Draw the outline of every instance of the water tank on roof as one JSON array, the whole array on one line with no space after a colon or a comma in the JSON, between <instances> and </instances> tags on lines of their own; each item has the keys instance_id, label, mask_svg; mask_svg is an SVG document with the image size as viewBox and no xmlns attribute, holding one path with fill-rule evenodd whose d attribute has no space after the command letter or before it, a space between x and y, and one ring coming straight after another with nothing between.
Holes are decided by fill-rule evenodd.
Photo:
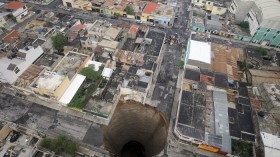
<instances>
[{"instance_id":1,"label":"water tank on roof","mask_svg":"<svg viewBox=\"0 0 280 157\"><path fill-rule=\"evenodd\" d=\"M38 28L38 32L40 35L43 31L43 28Z\"/></svg>"}]
</instances>

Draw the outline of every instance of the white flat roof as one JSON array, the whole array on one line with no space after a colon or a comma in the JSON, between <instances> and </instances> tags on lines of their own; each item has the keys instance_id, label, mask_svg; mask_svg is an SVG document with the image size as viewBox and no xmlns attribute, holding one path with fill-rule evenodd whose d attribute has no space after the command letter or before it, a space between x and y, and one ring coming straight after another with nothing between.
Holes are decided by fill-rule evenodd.
<instances>
[{"instance_id":1,"label":"white flat roof","mask_svg":"<svg viewBox=\"0 0 280 157\"><path fill-rule=\"evenodd\" d=\"M0 58L0 81L5 82L9 82L7 83L13 84L24 71L39 57L43 54L44 51L43 50L41 46L36 47L38 48L30 47L29 46L29 50L19 49L19 52L23 53L27 53L26 54L25 60L17 59L18 58L10 59L6 57ZM15 67L14 70L8 70L8 68L10 64L14 66ZM16 73L16 69L20 70Z\"/></svg>"},{"instance_id":2,"label":"white flat roof","mask_svg":"<svg viewBox=\"0 0 280 157\"><path fill-rule=\"evenodd\" d=\"M39 88L45 88L43 89L53 90L53 91L57 89L64 79L65 77L64 75L60 75L54 72L46 71L39 77L39 78L36 83L37 84Z\"/></svg>"},{"instance_id":3,"label":"white flat roof","mask_svg":"<svg viewBox=\"0 0 280 157\"><path fill-rule=\"evenodd\" d=\"M85 65L85 67L87 67L91 65L94 65L94 70L97 71L99 70L99 67L103 64L100 62L89 60Z\"/></svg>"},{"instance_id":4,"label":"white flat roof","mask_svg":"<svg viewBox=\"0 0 280 157\"><path fill-rule=\"evenodd\" d=\"M113 69L108 68L104 68L102 72L102 76L108 78L110 78L113 72Z\"/></svg>"},{"instance_id":5,"label":"white flat roof","mask_svg":"<svg viewBox=\"0 0 280 157\"><path fill-rule=\"evenodd\" d=\"M188 59L194 60L206 63L211 64L211 44L207 42L196 41L194 40L190 40L190 48L189 55Z\"/></svg>"},{"instance_id":6,"label":"white flat roof","mask_svg":"<svg viewBox=\"0 0 280 157\"><path fill-rule=\"evenodd\" d=\"M78 74L77 74L71 83L62 96L59 101L60 102L66 105L69 103L70 103L70 102L83 82L84 81L86 77L82 75Z\"/></svg>"},{"instance_id":7,"label":"white flat roof","mask_svg":"<svg viewBox=\"0 0 280 157\"><path fill-rule=\"evenodd\" d=\"M278 136L263 132L261 132L261 136L265 147L265 157L279 157L280 151L280 138Z\"/></svg>"}]
</instances>

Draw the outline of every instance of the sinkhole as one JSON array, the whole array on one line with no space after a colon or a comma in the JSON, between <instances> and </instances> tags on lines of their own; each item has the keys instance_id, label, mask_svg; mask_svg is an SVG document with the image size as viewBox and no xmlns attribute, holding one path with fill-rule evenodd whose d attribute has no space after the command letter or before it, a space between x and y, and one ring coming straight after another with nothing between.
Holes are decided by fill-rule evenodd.
<instances>
[{"instance_id":1,"label":"sinkhole","mask_svg":"<svg viewBox=\"0 0 280 157\"><path fill-rule=\"evenodd\" d=\"M124 157L151 157L160 153L166 145L166 141L168 132L168 124L162 112L158 111L154 108L148 105L144 105L140 103L132 101L128 101L124 102L120 101L118 104L109 124L103 127L104 143L106 149L117 156Z\"/></svg>"}]
</instances>

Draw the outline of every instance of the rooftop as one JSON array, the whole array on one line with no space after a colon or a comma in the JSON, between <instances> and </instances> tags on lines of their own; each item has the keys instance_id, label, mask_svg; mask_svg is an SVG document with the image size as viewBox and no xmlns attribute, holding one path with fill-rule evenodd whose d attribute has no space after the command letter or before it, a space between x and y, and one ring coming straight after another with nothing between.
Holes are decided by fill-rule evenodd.
<instances>
[{"instance_id":1,"label":"rooftop","mask_svg":"<svg viewBox=\"0 0 280 157\"><path fill-rule=\"evenodd\" d=\"M146 6L143 11L142 13L146 14L150 14L155 13L160 5L160 4L153 2L147 2Z\"/></svg>"},{"instance_id":2,"label":"rooftop","mask_svg":"<svg viewBox=\"0 0 280 157\"><path fill-rule=\"evenodd\" d=\"M115 60L118 62L124 63L129 65L133 65L142 66L144 63L144 54L136 53L130 51L120 50L116 50L114 56L115 56Z\"/></svg>"},{"instance_id":3,"label":"rooftop","mask_svg":"<svg viewBox=\"0 0 280 157\"><path fill-rule=\"evenodd\" d=\"M252 81L254 85L259 84L264 82L271 83L279 84L280 82L280 72L269 71L263 70L259 70L249 69L249 72L252 76Z\"/></svg>"},{"instance_id":4,"label":"rooftop","mask_svg":"<svg viewBox=\"0 0 280 157\"><path fill-rule=\"evenodd\" d=\"M276 107L280 107L280 85L276 84L263 83L263 86L266 91L268 94L269 99L271 100L273 104L272 105Z\"/></svg>"},{"instance_id":5,"label":"rooftop","mask_svg":"<svg viewBox=\"0 0 280 157\"><path fill-rule=\"evenodd\" d=\"M19 49L19 53L25 53L26 55L24 59L17 57L17 55L16 53L14 58L13 56L15 55L12 55L12 59L5 57L0 58L0 70L1 74L0 77L1 81L11 83L11 84L15 82L22 73L38 58L42 55L44 51L43 51L42 47L39 46L35 48L34 47L30 47L27 49Z\"/></svg>"},{"instance_id":6,"label":"rooftop","mask_svg":"<svg viewBox=\"0 0 280 157\"><path fill-rule=\"evenodd\" d=\"M189 54L187 60L193 60L206 63L211 64L211 47L210 43L206 42L203 42L194 40L190 40L190 49Z\"/></svg>"},{"instance_id":7,"label":"rooftop","mask_svg":"<svg viewBox=\"0 0 280 157\"><path fill-rule=\"evenodd\" d=\"M10 43L11 44L18 40L20 36L20 33L16 30L14 30L12 31L3 38L4 41Z\"/></svg>"},{"instance_id":8,"label":"rooftop","mask_svg":"<svg viewBox=\"0 0 280 157\"><path fill-rule=\"evenodd\" d=\"M215 133L216 135L220 135L222 138L222 142L219 144L221 144L219 148L220 148L225 152L231 153L231 139L229 129L228 111L227 100L227 96L226 92L217 91L213 91L213 98L215 117Z\"/></svg>"},{"instance_id":9,"label":"rooftop","mask_svg":"<svg viewBox=\"0 0 280 157\"><path fill-rule=\"evenodd\" d=\"M120 42L114 41L113 41L102 39L104 40L100 40L102 41L98 43L98 47L99 46L112 49L114 50L118 47L119 43Z\"/></svg>"},{"instance_id":10,"label":"rooftop","mask_svg":"<svg viewBox=\"0 0 280 157\"><path fill-rule=\"evenodd\" d=\"M213 54L210 70L218 72L225 74L229 77L229 79L235 80L239 80L240 78L238 71L237 61L241 58L243 58L243 53L242 49L238 48L234 48L219 44L211 43L211 50Z\"/></svg>"},{"instance_id":11,"label":"rooftop","mask_svg":"<svg viewBox=\"0 0 280 157\"><path fill-rule=\"evenodd\" d=\"M264 156L267 157L278 157L280 153L280 140L279 136L274 135L264 132L260 132L261 136L264 146Z\"/></svg>"},{"instance_id":12,"label":"rooftop","mask_svg":"<svg viewBox=\"0 0 280 157\"><path fill-rule=\"evenodd\" d=\"M59 86L64 79L65 77L65 75L61 75L54 72L46 71L38 78L39 79L35 82L34 86L37 88L45 89L55 91Z\"/></svg>"},{"instance_id":13,"label":"rooftop","mask_svg":"<svg viewBox=\"0 0 280 157\"><path fill-rule=\"evenodd\" d=\"M83 67L89 58L89 56L83 54L70 51L70 52L67 53L53 70L53 72L55 72L60 75L67 75L69 77L70 81L76 73Z\"/></svg>"},{"instance_id":14,"label":"rooftop","mask_svg":"<svg viewBox=\"0 0 280 157\"><path fill-rule=\"evenodd\" d=\"M44 67L48 67L51 70L55 66L57 62L59 62L62 57L58 55L54 54L50 55L48 54L44 54L33 64Z\"/></svg>"},{"instance_id":15,"label":"rooftop","mask_svg":"<svg viewBox=\"0 0 280 157\"><path fill-rule=\"evenodd\" d=\"M71 83L60 98L59 101L60 102L64 104L65 105L66 105L71 102L72 99L82 84L86 78L85 76L78 74L73 79L71 82Z\"/></svg>"},{"instance_id":16,"label":"rooftop","mask_svg":"<svg viewBox=\"0 0 280 157\"><path fill-rule=\"evenodd\" d=\"M32 65L28 67L28 69L21 74L17 80L16 79L15 86L16 86L24 88L29 87L31 84L39 75L43 70L43 67L42 67L32 64Z\"/></svg>"},{"instance_id":17,"label":"rooftop","mask_svg":"<svg viewBox=\"0 0 280 157\"><path fill-rule=\"evenodd\" d=\"M26 5L25 4L25 3L17 1L13 1L9 3L4 6L4 8L14 10L16 10Z\"/></svg>"},{"instance_id":18,"label":"rooftop","mask_svg":"<svg viewBox=\"0 0 280 157\"><path fill-rule=\"evenodd\" d=\"M252 116L251 106L249 99L250 98L238 97L233 101L229 101L230 104L228 108L229 124L230 135L234 137L239 138L243 140L248 141L255 142L255 134Z\"/></svg>"}]
</instances>

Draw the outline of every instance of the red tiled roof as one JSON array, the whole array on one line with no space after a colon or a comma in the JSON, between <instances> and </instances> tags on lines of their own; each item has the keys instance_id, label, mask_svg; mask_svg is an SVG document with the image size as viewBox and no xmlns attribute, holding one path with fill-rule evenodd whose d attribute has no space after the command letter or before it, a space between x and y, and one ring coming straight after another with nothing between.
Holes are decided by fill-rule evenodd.
<instances>
[{"instance_id":1,"label":"red tiled roof","mask_svg":"<svg viewBox=\"0 0 280 157\"><path fill-rule=\"evenodd\" d=\"M139 28L140 27L136 25L132 25L129 30L130 33L137 33L137 32Z\"/></svg>"},{"instance_id":2,"label":"red tiled roof","mask_svg":"<svg viewBox=\"0 0 280 157\"><path fill-rule=\"evenodd\" d=\"M87 26L82 24L78 24L76 25L70 29L77 30L83 29Z\"/></svg>"},{"instance_id":3,"label":"red tiled roof","mask_svg":"<svg viewBox=\"0 0 280 157\"><path fill-rule=\"evenodd\" d=\"M9 43L13 43L20 37L20 33L18 31L14 30L13 31L6 35L3 39L5 41Z\"/></svg>"},{"instance_id":4,"label":"red tiled roof","mask_svg":"<svg viewBox=\"0 0 280 157\"><path fill-rule=\"evenodd\" d=\"M4 8L9 9L16 10L24 6L25 4L25 3L17 1L13 1L9 3L4 6Z\"/></svg>"},{"instance_id":5,"label":"red tiled roof","mask_svg":"<svg viewBox=\"0 0 280 157\"><path fill-rule=\"evenodd\" d=\"M144 8L143 13L148 14L153 13L151 12L156 12L157 8L161 5L160 4L153 2L148 2L146 5L145 10Z\"/></svg>"}]
</instances>

